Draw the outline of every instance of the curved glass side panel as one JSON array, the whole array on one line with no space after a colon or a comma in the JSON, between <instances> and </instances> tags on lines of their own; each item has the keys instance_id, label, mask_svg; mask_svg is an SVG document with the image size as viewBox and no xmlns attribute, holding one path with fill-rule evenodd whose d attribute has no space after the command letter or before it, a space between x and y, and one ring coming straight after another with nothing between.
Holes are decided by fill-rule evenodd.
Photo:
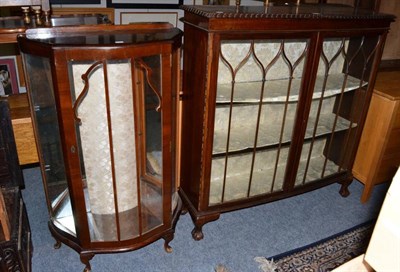
<instances>
[{"instance_id":1,"label":"curved glass side panel","mask_svg":"<svg viewBox=\"0 0 400 272\"><path fill-rule=\"evenodd\" d=\"M35 123L36 135L38 138L40 153L42 157L41 163L44 170L44 185L48 200L51 215L51 219L56 226L72 235L76 236L76 230L71 205L63 159L57 114L53 89L53 85L50 64L48 59L27 54L23 54L27 74L29 75L27 78L30 98L33 108L33 120Z\"/></svg>"},{"instance_id":2,"label":"curved glass side panel","mask_svg":"<svg viewBox=\"0 0 400 272\"><path fill-rule=\"evenodd\" d=\"M148 232L157 227L163 224L163 172L162 133L162 113L161 62L161 55L156 55L135 59L135 69L136 91L141 97L139 106L142 117L140 118L144 121L140 140L142 149L142 156L141 161L143 166L140 171L141 209L141 228L143 233Z\"/></svg>"}]
</instances>

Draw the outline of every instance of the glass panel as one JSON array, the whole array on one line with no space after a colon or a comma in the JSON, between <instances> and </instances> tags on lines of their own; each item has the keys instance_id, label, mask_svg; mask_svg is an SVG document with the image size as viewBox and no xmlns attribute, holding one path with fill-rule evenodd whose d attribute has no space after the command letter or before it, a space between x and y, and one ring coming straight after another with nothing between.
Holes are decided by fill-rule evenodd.
<instances>
[{"instance_id":1,"label":"glass panel","mask_svg":"<svg viewBox=\"0 0 400 272\"><path fill-rule=\"evenodd\" d=\"M131 60L122 60L92 63L70 62L70 72L74 109L80 121L76 128L82 167L82 175L85 185L86 205L92 241L110 241L131 239L139 235L137 178L134 109L134 96L132 86ZM87 81L81 81L87 76Z\"/></svg>"},{"instance_id":2,"label":"glass panel","mask_svg":"<svg viewBox=\"0 0 400 272\"><path fill-rule=\"evenodd\" d=\"M33 120L35 123L36 132L39 142L39 147L41 153L45 176L44 180L45 188L51 208L52 221L60 228L72 235L76 235L75 226L71 206L63 158L57 113L55 102L50 64L48 59L25 54L24 57L26 70L29 75L27 79L30 89L29 93L34 111L34 116Z\"/></svg>"},{"instance_id":3,"label":"glass panel","mask_svg":"<svg viewBox=\"0 0 400 272\"><path fill-rule=\"evenodd\" d=\"M141 139L144 143L145 151L142 153L146 155L144 164L146 169L142 169L141 182L141 212L142 232L145 233L159 226L163 223L163 195L162 176L163 170L162 165L162 118L161 109L162 105L161 97L162 93L161 82L161 56L158 55L140 58L135 60L137 83L138 90L143 96L144 103L141 105L144 118L144 138Z\"/></svg>"},{"instance_id":4,"label":"glass panel","mask_svg":"<svg viewBox=\"0 0 400 272\"><path fill-rule=\"evenodd\" d=\"M361 112L366 102L368 80L373 58L378 40L378 36L370 37L332 38L325 39L323 45L323 51L320 58L318 74L313 96L301 158L296 181L297 186L350 169L349 158L344 154L352 154L351 150L357 148L355 136L361 116Z\"/></svg>"},{"instance_id":5,"label":"glass panel","mask_svg":"<svg viewBox=\"0 0 400 272\"><path fill-rule=\"evenodd\" d=\"M219 63L213 146L213 155L211 175L210 205L216 204L271 192L282 190L288 155L290 141L292 137L295 114L300 90L301 82L308 45L308 40L250 40L248 41L222 41L221 46Z\"/></svg>"}]
</instances>

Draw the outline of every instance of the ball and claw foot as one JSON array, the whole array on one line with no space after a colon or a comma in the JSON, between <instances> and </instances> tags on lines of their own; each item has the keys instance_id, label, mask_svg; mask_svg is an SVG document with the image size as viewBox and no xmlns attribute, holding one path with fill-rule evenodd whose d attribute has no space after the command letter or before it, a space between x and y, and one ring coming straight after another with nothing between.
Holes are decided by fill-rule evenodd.
<instances>
[{"instance_id":1,"label":"ball and claw foot","mask_svg":"<svg viewBox=\"0 0 400 272\"><path fill-rule=\"evenodd\" d=\"M91 272L91 269L87 267L85 267L83 271L84 272Z\"/></svg>"},{"instance_id":2,"label":"ball and claw foot","mask_svg":"<svg viewBox=\"0 0 400 272\"><path fill-rule=\"evenodd\" d=\"M195 227L192 231L191 233L194 240L198 241L203 239L204 237L204 235L202 231L202 227Z\"/></svg>"}]
</instances>

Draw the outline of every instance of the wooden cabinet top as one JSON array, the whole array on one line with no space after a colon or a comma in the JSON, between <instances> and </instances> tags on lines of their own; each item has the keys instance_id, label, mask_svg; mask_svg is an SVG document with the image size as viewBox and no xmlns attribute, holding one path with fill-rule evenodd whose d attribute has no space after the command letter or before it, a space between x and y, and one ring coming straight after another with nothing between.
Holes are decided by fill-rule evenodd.
<instances>
[{"instance_id":1,"label":"wooden cabinet top","mask_svg":"<svg viewBox=\"0 0 400 272\"><path fill-rule=\"evenodd\" d=\"M169 24L163 23L156 24L152 23L144 24L116 25L99 25L81 26L77 27L72 26L49 28L42 28L30 29L26 31L26 38L38 42L52 46L76 46L93 45L106 46L110 45L115 46L121 46L135 44L143 44L159 42L171 42L182 35L181 30L174 28ZM23 39L19 39L24 46Z\"/></svg>"},{"instance_id":2,"label":"wooden cabinet top","mask_svg":"<svg viewBox=\"0 0 400 272\"><path fill-rule=\"evenodd\" d=\"M393 101L400 100L400 71L389 71L385 72L379 72L376 80L374 93L381 95L381 96Z\"/></svg>"},{"instance_id":3,"label":"wooden cabinet top","mask_svg":"<svg viewBox=\"0 0 400 272\"><path fill-rule=\"evenodd\" d=\"M388 28L390 24L396 17L392 15L372 12L368 10L358 9L349 6L328 4L303 4L299 5L255 6L187 6L181 6L185 13L185 22L210 31L250 30L252 31L281 29L282 30L315 30L336 29L340 28L353 29L382 28ZM257 25L253 22L257 20ZM293 21L296 24L294 28Z\"/></svg>"}]
</instances>

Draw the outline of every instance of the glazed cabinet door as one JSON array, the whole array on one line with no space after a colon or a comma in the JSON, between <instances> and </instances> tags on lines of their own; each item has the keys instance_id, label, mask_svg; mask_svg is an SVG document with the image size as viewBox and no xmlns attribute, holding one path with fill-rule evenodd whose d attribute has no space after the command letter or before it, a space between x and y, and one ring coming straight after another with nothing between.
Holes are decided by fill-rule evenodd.
<instances>
[{"instance_id":1,"label":"glazed cabinet door","mask_svg":"<svg viewBox=\"0 0 400 272\"><path fill-rule=\"evenodd\" d=\"M90 26L58 28L32 29L17 38L24 62L34 127L38 145L44 185L51 217L48 226L58 245L62 242L78 252L87 272L91 270L90 261L95 254L131 251L163 238L165 251L171 252L170 241L174 238L175 227L182 208L176 181L178 165L176 156L178 88L180 52L182 32L167 23L110 26Z\"/></svg>"},{"instance_id":2,"label":"glazed cabinet door","mask_svg":"<svg viewBox=\"0 0 400 272\"><path fill-rule=\"evenodd\" d=\"M304 135L304 141L295 180L295 187L301 186L340 174L351 175L351 170L361 131L372 89L368 84L371 78L375 78L370 74L377 72L372 70L377 54L380 58L379 45L379 36L375 34L368 34L364 35L352 35L337 37L330 37L326 36L323 38L316 79L310 98L311 103Z\"/></svg>"},{"instance_id":3,"label":"glazed cabinet door","mask_svg":"<svg viewBox=\"0 0 400 272\"><path fill-rule=\"evenodd\" d=\"M262 39L221 39L219 50L218 73L216 88L215 108L209 202L210 206L282 191L284 190L286 173L291 166L289 157L299 103L302 93L306 91L307 80L303 78L306 70L311 41L310 37L304 37L285 38L291 35L284 37L274 37Z\"/></svg>"},{"instance_id":4,"label":"glazed cabinet door","mask_svg":"<svg viewBox=\"0 0 400 272\"><path fill-rule=\"evenodd\" d=\"M34 76L27 77L30 90L30 99L33 106L34 122L44 175L44 181L52 223L62 231L80 240L86 246L93 242L113 242L124 241L142 237L170 227L172 215L178 200L172 172L173 155L171 146L173 138L171 81L166 79L171 79L171 54L159 54L121 59L117 58L95 61L72 59L58 65L57 81L67 82L65 90L53 91L52 67L49 59L24 53L24 59L27 72Z\"/></svg>"},{"instance_id":5,"label":"glazed cabinet door","mask_svg":"<svg viewBox=\"0 0 400 272\"><path fill-rule=\"evenodd\" d=\"M75 121L75 132L77 140L77 152L79 156L82 185L89 232L91 242L106 242L130 240L144 235L164 225L171 217L170 203L171 199L166 197L166 190L170 196L170 185L165 185L164 178L170 180L171 171L164 172L165 162L168 170L171 159L165 152L165 140L169 145L171 138L163 136L165 122L171 119L171 107L162 100L170 101L169 84L162 84L162 71L170 65L170 55L155 55L132 58L95 61L76 61L72 60L68 62L72 102Z\"/></svg>"}]
</instances>

